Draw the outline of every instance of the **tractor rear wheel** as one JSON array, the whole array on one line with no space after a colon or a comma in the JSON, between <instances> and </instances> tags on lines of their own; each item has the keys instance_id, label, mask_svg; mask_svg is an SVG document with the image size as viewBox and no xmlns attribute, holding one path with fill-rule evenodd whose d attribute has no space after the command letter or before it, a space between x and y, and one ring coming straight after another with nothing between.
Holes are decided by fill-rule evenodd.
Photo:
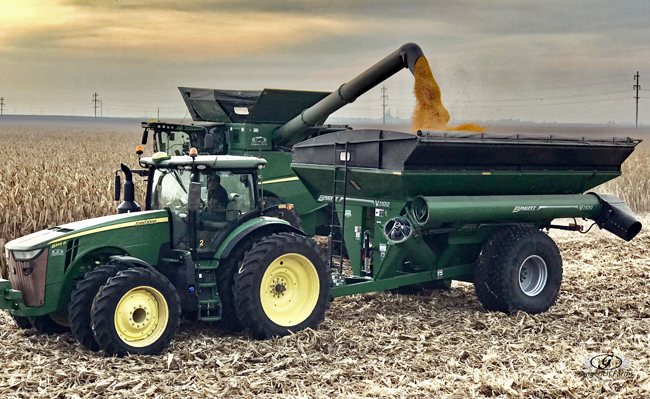
<instances>
[{"instance_id":1,"label":"tractor rear wheel","mask_svg":"<svg viewBox=\"0 0 650 399\"><path fill-rule=\"evenodd\" d=\"M111 278L100 289L94 300L91 315L95 340L107 354L120 356L131 354L155 355L165 349L174 337L179 326L181 313L180 300L175 288L166 277L156 271L145 268L132 268L121 272Z\"/></svg>"},{"instance_id":2,"label":"tractor rear wheel","mask_svg":"<svg viewBox=\"0 0 650 399\"><path fill-rule=\"evenodd\" d=\"M332 285L331 272L323 252L314 241L305 237L288 233L282 233L267 237L256 243L246 255L235 279L235 306L240 322L257 338L262 339L273 336L281 336L308 328L315 328L323 320L332 298Z\"/></svg>"},{"instance_id":3,"label":"tractor rear wheel","mask_svg":"<svg viewBox=\"0 0 650 399\"><path fill-rule=\"evenodd\" d=\"M302 230L303 225L302 220L300 216L294 208L290 210L286 209L279 209L263 213L267 216L275 217L286 221L296 228ZM276 197L264 197L264 208L285 204L286 202Z\"/></svg>"},{"instance_id":4,"label":"tractor rear wheel","mask_svg":"<svg viewBox=\"0 0 650 399\"><path fill-rule=\"evenodd\" d=\"M559 292L562 278L562 260L557 246L553 240L541 231L534 229L526 229L519 227L508 227L499 231L485 243L477 260L474 275L474 284L477 295L486 310L514 313L520 310L531 314L544 312L553 305Z\"/></svg>"},{"instance_id":5,"label":"tractor rear wheel","mask_svg":"<svg viewBox=\"0 0 650 399\"><path fill-rule=\"evenodd\" d=\"M33 328L34 328L39 332L43 334L52 335L62 334L70 331L70 328L62 325L58 323L49 315L45 315L32 318L28 318Z\"/></svg>"},{"instance_id":6,"label":"tractor rear wheel","mask_svg":"<svg viewBox=\"0 0 650 399\"><path fill-rule=\"evenodd\" d=\"M75 289L72 293L68 308L69 319L73 335L84 347L92 351L99 351L100 347L94 337L92 327L91 312L94 299L102 286L106 283L108 279L115 276L119 272L128 269L128 266L119 264L111 264L107 265L102 265L86 273L82 280L78 281Z\"/></svg>"},{"instance_id":7,"label":"tractor rear wheel","mask_svg":"<svg viewBox=\"0 0 650 399\"><path fill-rule=\"evenodd\" d=\"M216 274L216 280L217 288L222 308L222 318L219 323L223 327L233 332L239 332L244 329L240 322L236 313L234 301L234 282L235 276L242 262L246 252L252 248L254 242L250 237L246 237L236 246L230 254L220 265Z\"/></svg>"}]
</instances>

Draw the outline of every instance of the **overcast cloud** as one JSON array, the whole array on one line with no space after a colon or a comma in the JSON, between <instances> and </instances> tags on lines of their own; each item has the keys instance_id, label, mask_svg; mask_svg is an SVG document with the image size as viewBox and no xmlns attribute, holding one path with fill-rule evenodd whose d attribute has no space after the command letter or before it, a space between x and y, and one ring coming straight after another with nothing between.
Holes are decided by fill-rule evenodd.
<instances>
[{"instance_id":1,"label":"overcast cloud","mask_svg":"<svg viewBox=\"0 0 650 399\"><path fill-rule=\"evenodd\" d=\"M163 117L183 117L185 110L176 86L239 89L281 88L332 91L404 43L415 42L423 48L442 90L444 103L456 119L512 119L567 122L607 122L630 123L634 121L633 73L640 71L642 88L650 89L650 2L646 1L383 1L379 0L339 1L186 1L0 0L0 96L5 98L7 112L91 115L91 95L98 92L107 116L151 116L158 106ZM413 109L412 78L407 69L386 82L391 112L407 118ZM381 117L378 87L336 114L340 116ZM650 123L648 91L642 91L641 122Z\"/></svg>"}]
</instances>

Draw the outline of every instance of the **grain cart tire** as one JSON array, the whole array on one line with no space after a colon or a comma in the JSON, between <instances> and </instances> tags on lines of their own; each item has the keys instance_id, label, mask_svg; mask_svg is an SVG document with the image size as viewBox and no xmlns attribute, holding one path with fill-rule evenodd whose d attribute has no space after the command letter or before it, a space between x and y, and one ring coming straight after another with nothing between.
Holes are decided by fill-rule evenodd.
<instances>
[{"instance_id":1,"label":"grain cart tire","mask_svg":"<svg viewBox=\"0 0 650 399\"><path fill-rule=\"evenodd\" d=\"M254 242L252 238L248 237L241 240L224 261L220 265L216 274L216 280L217 288L222 307L222 318L219 323L223 327L233 332L239 332L243 330L243 327L239 320L235 309L234 298L234 284L235 276L244 258L245 253L251 249Z\"/></svg>"},{"instance_id":2,"label":"grain cart tire","mask_svg":"<svg viewBox=\"0 0 650 399\"><path fill-rule=\"evenodd\" d=\"M146 268L132 268L121 272L111 278L100 289L94 300L91 315L95 339L103 351L110 355L142 354L149 355L158 354L165 349L174 337L179 326L181 313L180 300L175 288L166 277L154 270Z\"/></svg>"},{"instance_id":3,"label":"grain cart tire","mask_svg":"<svg viewBox=\"0 0 650 399\"><path fill-rule=\"evenodd\" d=\"M515 227L508 227L499 231L485 243L477 261L474 276L474 284L477 295L486 310L494 310L509 313L515 313L520 310L532 314L544 312L553 305L559 292L562 278L562 260L556 244L549 236L538 230Z\"/></svg>"},{"instance_id":4,"label":"grain cart tire","mask_svg":"<svg viewBox=\"0 0 650 399\"><path fill-rule=\"evenodd\" d=\"M286 209L278 209L264 213L266 216L275 217L286 221L296 228L302 231L303 225L302 220L295 208L290 210ZM276 197L264 197L264 208L285 204L286 202Z\"/></svg>"},{"instance_id":5,"label":"grain cart tire","mask_svg":"<svg viewBox=\"0 0 650 399\"><path fill-rule=\"evenodd\" d=\"M28 317L15 316L11 315L12 318L16 325L21 329L31 329L32 325Z\"/></svg>"},{"instance_id":6,"label":"grain cart tire","mask_svg":"<svg viewBox=\"0 0 650 399\"><path fill-rule=\"evenodd\" d=\"M71 300L68 305L68 314L72 332L74 336L81 345L92 351L98 351L101 349L99 345L95 340L92 328L91 312L94 298L96 297L101 287L106 283L108 279L115 276L119 272L128 269L128 266L120 264L111 264L107 265L102 265L86 273L83 278L77 282L76 286L71 295Z\"/></svg>"},{"instance_id":7,"label":"grain cart tire","mask_svg":"<svg viewBox=\"0 0 650 399\"><path fill-rule=\"evenodd\" d=\"M305 237L288 233L282 233L266 237L254 244L251 250L247 253L235 278L235 306L239 319L255 338L262 339L273 336L281 336L307 328L315 328L323 320L332 298L332 285L331 272L323 252L313 240Z\"/></svg>"},{"instance_id":8,"label":"grain cart tire","mask_svg":"<svg viewBox=\"0 0 650 399\"><path fill-rule=\"evenodd\" d=\"M62 325L58 323L49 315L45 315L32 318L28 318L33 328L34 328L39 332L43 334L52 335L62 334L70 331L70 328Z\"/></svg>"}]
</instances>

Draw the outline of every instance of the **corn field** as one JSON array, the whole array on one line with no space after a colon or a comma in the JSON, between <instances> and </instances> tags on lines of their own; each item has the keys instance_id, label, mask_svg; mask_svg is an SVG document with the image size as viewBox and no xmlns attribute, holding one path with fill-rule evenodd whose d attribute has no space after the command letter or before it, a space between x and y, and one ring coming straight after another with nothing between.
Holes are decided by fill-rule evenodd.
<instances>
[{"instance_id":1,"label":"corn field","mask_svg":"<svg viewBox=\"0 0 650 399\"><path fill-rule=\"evenodd\" d=\"M0 174L0 249L4 256L4 243L14 239L47 228L75 221L114 214L118 205L113 200L113 177L121 162L133 167L137 167L135 148L140 137L138 130L128 131L104 128L46 127L14 126L0 126L0 158L4 164ZM5 276L6 260L2 255L2 275ZM139 190L138 202L143 203L143 190ZM144 184L135 182L142 189Z\"/></svg>"}]
</instances>

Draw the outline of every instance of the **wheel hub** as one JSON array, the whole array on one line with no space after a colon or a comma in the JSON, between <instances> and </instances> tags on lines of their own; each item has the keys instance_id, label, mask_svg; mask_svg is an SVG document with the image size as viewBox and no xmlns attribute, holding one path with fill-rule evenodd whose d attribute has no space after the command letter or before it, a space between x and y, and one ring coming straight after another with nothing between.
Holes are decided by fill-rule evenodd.
<instances>
[{"instance_id":1,"label":"wheel hub","mask_svg":"<svg viewBox=\"0 0 650 399\"><path fill-rule=\"evenodd\" d=\"M524 294L528 296L535 296L542 292L546 285L548 274L546 262L539 255L531 255L523 261L519 269L519 285Z\"/></svg>"},{"instance_id":2,"label":"wheel hub","mask_svg":"<svg viewBox=\"0 0 650 399\"><path fill-rule=\"evenodd\" d=\"M168 317L168 310L166 301L160 292L151 287L138 287L131 290L124 295L118 304L115 310L115 327L119 337L125 342L132 346L140 347L149 345L157 340L163 333L167 323Z\"/></svg>"},{"instance_id":3,"label":"wheel hub","mask_svg":"<svg viewBox=\"0 0 650 399\"><path fill-rule=\"evenodd\" d=\"M269 265L262 278L262 284L260 288L260 300L265 314L273 322L279 325L288 327L297 325L307 319L315 307L318 300L320 287L319 278L315 268L309 259L299 254L291 253L280 256Z\"/></svg>"}]
</instances>

